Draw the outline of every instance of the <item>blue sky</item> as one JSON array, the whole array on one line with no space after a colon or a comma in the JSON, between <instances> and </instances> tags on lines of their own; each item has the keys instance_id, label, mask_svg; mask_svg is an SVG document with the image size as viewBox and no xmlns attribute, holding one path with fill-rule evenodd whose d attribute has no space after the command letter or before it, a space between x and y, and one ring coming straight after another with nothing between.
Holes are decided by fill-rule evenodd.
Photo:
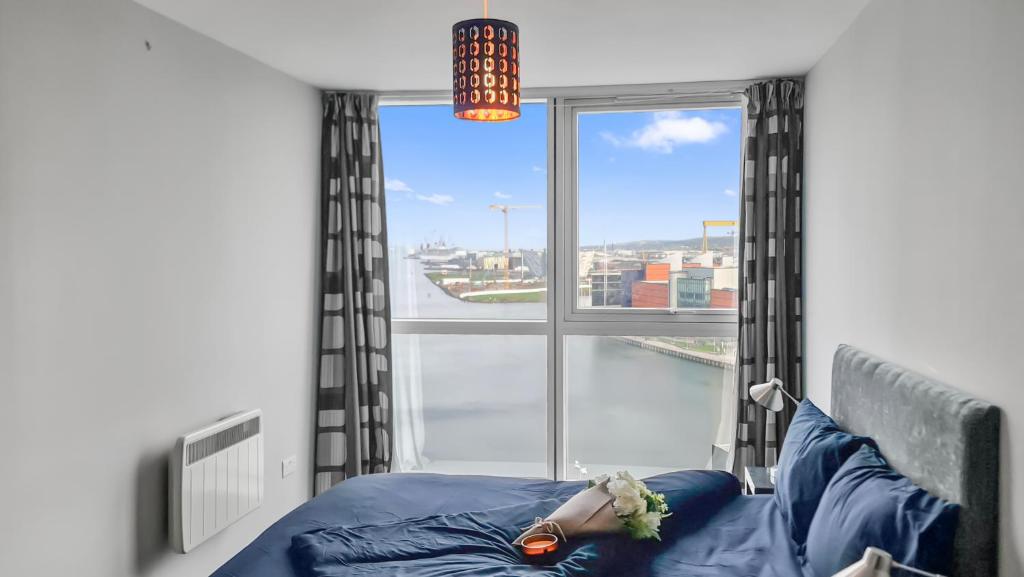
<instances>
[{"instance_id":1,"label":"blue sky","mask_svg":"<svg viewBox=\"0 0 1024 577\"><path fill-rule=\"evenodd\" d=\"M741 114L738 109L719 109L702 111L581 114L579 121L580 242L585 245L641 240L683 239L701 236L701 220L737 219ZM545 104L526 104L521 119L505 123L478 123L454 119L450 106L387 106L380 109L390 244L411 246L443 238L450 244L473 249L500 249L504 238L501 213L488 210L490 204L546 205L546 169L547 121ZM513 211L510 218L511 245L515 248L543 248L546 243L546 209L530 208Z\"/></svg>"}]
</instances>

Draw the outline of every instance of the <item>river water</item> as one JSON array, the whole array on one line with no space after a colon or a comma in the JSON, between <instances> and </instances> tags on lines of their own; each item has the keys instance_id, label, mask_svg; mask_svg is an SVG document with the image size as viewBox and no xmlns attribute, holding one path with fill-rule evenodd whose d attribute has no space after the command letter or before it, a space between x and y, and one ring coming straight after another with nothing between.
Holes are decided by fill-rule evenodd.
<instances>
[{"instance_id":1,"label":"river water","mask_svg":"<svg viewBox=\"0 0 1024 577\"><path fill-rule=\"evenodd\" d=\"M548 450L546 336L395 335L393 342L395 381L396 460L400 469L468 473L545 476ZM730 382L733 372L637 347L614 337L569 336L566 341L566 453L570 479L579 473L570 465L576 461L591 475L626 468L640 475L683 468L707 467L720 425L724 383ZM393 318L544 319L547 306L541 303L473 304L452 298L423 275L421 261L402 258L400 252L390 258Z\"/></svg>"}]
</instances>

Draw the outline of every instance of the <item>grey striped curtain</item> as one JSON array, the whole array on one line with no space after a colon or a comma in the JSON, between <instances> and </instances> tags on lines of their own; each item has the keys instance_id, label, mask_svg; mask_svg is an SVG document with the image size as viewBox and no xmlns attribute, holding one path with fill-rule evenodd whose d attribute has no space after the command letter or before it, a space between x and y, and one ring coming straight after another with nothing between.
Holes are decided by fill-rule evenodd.
<instances>
[{"instance_id":1,"label":"grey striped curtain","mask_svg":"<svg viewBox=\"0 0 1024 577\"><path fill-rule=\"evenodd\" d=\"M326 93L323 99L321 166L321 323L314 479L314 492L318 495L342 480L357 475L390 471L393 436L391 413L390 320L385 209L377 97L373 95Z\"/></svg>"},{"instance_id":2,"label":"grey striped curtain","mask_svg":"<svg viewBox=\"0 0 1024 577\"><path fill-rule=\"evenodd\" d=\"M801 283L801 230L803 81L784 79L754 84L747 89L748 111L742 191L740 260L742 275L739 292L739 330L737 382L738 392L737 429L732 458L732 471L739 476L747 465L773 465L795 408L788 400L782 412L772 413L756 405L749 397L749 387L777 377L783 381L785 390L797 398L802 398Z\"/></svg>"}]
</instances>

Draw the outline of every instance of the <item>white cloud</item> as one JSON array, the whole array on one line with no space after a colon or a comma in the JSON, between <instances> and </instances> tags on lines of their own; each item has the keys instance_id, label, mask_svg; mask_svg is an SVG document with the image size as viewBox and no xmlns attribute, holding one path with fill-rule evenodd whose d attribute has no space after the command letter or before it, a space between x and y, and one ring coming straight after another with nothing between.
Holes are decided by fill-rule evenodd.
<instances>
[{"instance_id":1,"label":"white cloud","mask_svg":"<svg viewBox=\"0 0 1024 577\"><path fill-rule=\"evenodd\" d=\"M724 195L730 197L735 197L737 196L737 192L735 190L729 189L725 189L723 192Z\"/></svg>"},{"instance_id":2,"label":"white cloud","mask_svg":"<svg viewBox=\"0 0 1024 577\"><path fill-rule=\"evenodd\" d=\"M418 194L417 193L416 198L422 201L437 205L447 205L453 202L454 198L449 195L435 194L428 195Z\"/></svg>"},{"instance_id":3,"label":"white cloud","mask_svg":"<svg viewBox=\"0 0 1024 577\"><path fill-rule=\"evenodd\" d=\"M546 172L546 169L538 165L533 165L531 168L532 171L536 173L542 173Z\"/></svg>"},{"instance_id":4,"label":"white cloud","mask_svg":"<svg viewBox=\"0 0 1024 577\"><path fill-rule=\"evenodd\" d=\"M494 193L494 197L500 199L511 199L513 195L507 194L499 191Z\"/></svg>"},{"instance_id":5,"label":"white cloud","mask_svg":"<svg viewBox=\"0 0 1024 577\"><path fill-rule=\"evenodd\" d=\"M385 179L385 191L404 192L413 192L413 189L407 184L403 181L398 179Z\"/></svg>"},{"instance_id":6,"label":"white cloud","mask_svg":"<svg viewBox=\"0 0 1024 577\"><path fill-rule=\"evenodd\" d=\"M725 124L717 121L709 121L701 117L686 117L679 111L656 112L652 122L640 129L633 132L627 137L621 137L609 132L602 132L601 137L615 146L636 148L666 154L672 153L675 147L687 144L710 142L728 130Z\"/></svg>"}]
</instances>

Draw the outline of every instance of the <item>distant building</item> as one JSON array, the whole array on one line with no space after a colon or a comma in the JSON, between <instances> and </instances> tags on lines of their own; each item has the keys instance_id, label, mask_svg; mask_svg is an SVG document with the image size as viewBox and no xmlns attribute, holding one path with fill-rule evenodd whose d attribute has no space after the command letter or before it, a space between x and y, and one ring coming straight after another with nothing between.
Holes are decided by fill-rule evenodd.
<instances>
[{"instance_id":1,"label":"distant building","mask_svg":"<svg viewBox=\"0 0 1024 577\"><path fill-rule=\"evenodd\" d=\"M680 270L683 266L685 255L683 251L669 251L664 254L663 260L669 264L671 271L675 271Z\"/></svg>"},{"instance_id":2,"label":"distant building","mask_svg":"<svg viewBox=\"0 0 1024 577\"><path fill-rule=\"evenodd\" d=\"M690 277L682 275L676 275L673 280L673 289L671 303L673 308L711 308L712 280L710 276L704 276ZM709 270L707 269L694 269L698 270Z\"/></svg>"},{"instance_id":3,"label":"distant building","mask_svg":"<svg viewBox=\"0 0 1024 577\"><path fill-rule=\"evenodd\" d=\"M711 296L710 308L721 309L736 309L738 305L737 294L737 289L712 289Z\"/></svg>"},{"instance_id":4,"label":"distant building","mask_svg":"<svg viewBox=\"0 0 1024 577\"><path fill-rule=\"evenodd\" d=\"M691 262L698 263L701 267L706 268L714 268L714 261L715 257L714 253L708 252L707 253L703 253L695 257Z\"/></svg>"},{"instance_id":5,"label":"distant building","mask_svg":"<svg viewBox=\"0 0 1024 577\"><path fill-rule=\"evenodd\" d=\"M714 269L712 289L717 290L732 290L734 291L738 289L738 268L734 266L730 267L720 267Z\"/></svg>"},{"instance_id":6,"label":"distant building","mask_svg":"<svg viewBox=\"0 0 1024 577\"><path fill-rule=\"evenodd\" d=\"M632 308L669 308L670 304L669 293L669 283L667 280L663 281L651 281L646 280L633 283L631 295Z\"/></svg>"},{"instance_id":7,"label":"distant building","mask_svg":"<svg viewBox=\"0 0 1024 577\"><path fill-rule=\"evenodd\" d=\"M588 277L594 267L595 255L594 251L580 251L578 258L578 273L581 278Z\"/></svg>"},{"instance_id":8,"label":"distant building","mask_svg":"<svg viewBox=\"0 0 1024 577\"><path fill-rule=\"evenodd\" d=\"M644 268L644 281L668 281L671 270L671 264L667 262L662 263L647 263Z\"/></svg>"},{"instance_id":9,"label":"distant building","mask_svg":"<svg viewBox=\"0 0 1024 577\"><path fill-rule=\"evenodd\" d=\"M672 273L672 277L700 278L711 278L711 284L710 289L717 289L721 290L730 289L734 290L738 289L738 269L734 267L727 268L721 267L688 267Z\"/></svg>"},{"instance_id":10,"label":"distant building","mask_svg":"<svg viewBox=\"0 0 1024 577\"><path fill-rule=\"evenodd\" d=\"M683 262L681 252L669 252L659 261L637 263L635 259L604 260L589 272L591 306L597 307L706 309L711 308L736 308L736 292L738 288L738 270L732 257L709 253L697 255L692 262ZM631 268L639 265L639 270Z\"/></svg>"},{"instance_id":11,"label":"distant building","mask_svg":"<svg viewBox=\"0 0 1024 577\"><path fill-rule=\"evenodd\" d=\"M417 253L417 258L426 264L447 263L459 258L463 258L467 256L467 250L439 245L440 246L425 245Z\"/></svg>"},{"instance_id":12,"label":"distant building","mask_svg":"<svg viewBox=\"0 0 1024 577\"><path fill-rule=\"evenodd\" d=\"M633 308L669 308L670 303L669 292L669 283L671 272L671 264L667 262L653 262L644 264L643 273L643 279L632 282L630 288L630 303Z\"/></svg>"},{"instance_id":13,"label":"distant building","mask_svg":"<svg viewBox=\"0 0 1024 577\"><path fill-rule=\"evenodd\" d=\"M633 270L624 270L620 271L622 298L622 307L635 307L632 297L634 284L643 280L644 272L638 268Z\"/></svg>"},{"instance_id":14,"label":"distant building","mask_svg":"<svg viewBox=\"0 0 1024 577\"><path fill-rule=\"evenodd\" d=\"M616 307L623 306L622 281L622 271L591 271L589 275L591 286L591 306L598 307L614 306Z\"/></svg>"},{"instance_id":15,"label":"distant building","mask_svg":"<svg viewBox=\"0 0 1024 577\"><path fill-rule=\"evenodd\" d=\"M532 276L543 278L547 276L547 263L546 252L542 250L525 250L521 253L524 265Z\"/></svg>"},{"instance_id":16,"label":"distant building","mask_svg":"<svg viewBox=\"0 0 1024 577\"><path fill-rule=\"evenodd\" d=\"M727 271L736 269L690 269L679 273L673 273L670 285L670 304L672 308L696 308L733 309L737 307L737 289L734 287L716 288L717 271ZM692 277L688 275L694 273Z\"/></svg>"},{"instance_id":17,"label":"distant building","mask_svg":"<svg viewBox=\"0 0 1024 577\"><path fill-rule=\"evenodd\" d=\"M507 258L501 254L496 255L488 255L477 258L477 265L481 270L502 271L506 269L506 262L509 262L509 270L518 270L523 264L523 258L521 254L514 254Z\"/></svg>"}]
</instances>

